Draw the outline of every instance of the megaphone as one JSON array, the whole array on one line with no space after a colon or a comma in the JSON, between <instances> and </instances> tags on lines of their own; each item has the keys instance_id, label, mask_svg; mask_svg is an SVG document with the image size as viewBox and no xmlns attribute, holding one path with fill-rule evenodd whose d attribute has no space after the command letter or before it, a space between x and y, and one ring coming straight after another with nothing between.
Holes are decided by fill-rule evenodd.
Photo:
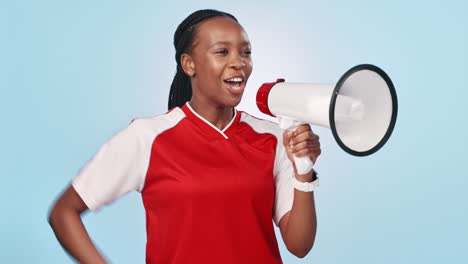
<instances>
[{"instance_id":1,"label":"megaphone","mask_svg":"<svg viewBox=\"0 0 468 264\"><path fill-rule=\"evenodd\" d=\"M343 150L352 155L359 156L366 156L374 153L384 146L391 135L394 128L397 116L397 95L392 81L384 71L376 66L369 64L362 64L353 67L343 74L336 84L290 83L278 78L276 82L262 84L257 93L256 100L259 110L264 113L278 118L280 128L284 130L295 130L300 124L312 124L324 127L330 128L337 143ZM309 157L293 157L298 174L304 174L312 170L313 164Z\"/></svg>"}]
</instances>

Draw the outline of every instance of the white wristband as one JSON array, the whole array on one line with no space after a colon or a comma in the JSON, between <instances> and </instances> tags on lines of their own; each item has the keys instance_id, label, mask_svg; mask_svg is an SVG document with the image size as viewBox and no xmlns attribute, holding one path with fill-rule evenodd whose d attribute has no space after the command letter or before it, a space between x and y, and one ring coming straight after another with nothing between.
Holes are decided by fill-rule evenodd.
<instances>
[{"instance_id":1,"label":"white wristband","mask_svg":"<svg viewBox=\"0 0 468 264\"><path fill-rule=\"evenodd\" d=\"M319 180L318 175L317 173L317 178L315 181L311 182L302 182L297 180L294 174L292 177L292 181L294 188L304 192L312 192L315 188L319 186Z\"/></svg>"}]
</instances>

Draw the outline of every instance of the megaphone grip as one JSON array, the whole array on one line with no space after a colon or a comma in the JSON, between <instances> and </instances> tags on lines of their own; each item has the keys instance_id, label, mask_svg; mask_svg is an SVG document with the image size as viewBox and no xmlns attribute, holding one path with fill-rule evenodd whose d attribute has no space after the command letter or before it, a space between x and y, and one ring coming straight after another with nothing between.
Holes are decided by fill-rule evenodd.
<instances>
[{"instance_id":1,"label":"megaphone grip","mask_svg":"<svg viewBox=\"0 0 468 264\"><path fill-rule=\"evenodd\" d=\"M306 156L301 157L297 157L294 155L293 157L296 168L298 174L305 174L311 171L314 165L310 157ZM284 130L293 131L299 126L306 123L300 122L298 121L293 118L291 118L284 116L278 116L279 124L280 128Z\"/></svg>"},{"instance_id":2,"label":"megaphone grip","mask_svg":"<svg viewBox=\"0 0 468 264\"><path fill-rule=\"evenodd\" d=\"M293 158L297 171L298 174L305 174L312 170L314 164L313 163L309 156L298 157L294 156Z\"/></svg>"}]
</instances>

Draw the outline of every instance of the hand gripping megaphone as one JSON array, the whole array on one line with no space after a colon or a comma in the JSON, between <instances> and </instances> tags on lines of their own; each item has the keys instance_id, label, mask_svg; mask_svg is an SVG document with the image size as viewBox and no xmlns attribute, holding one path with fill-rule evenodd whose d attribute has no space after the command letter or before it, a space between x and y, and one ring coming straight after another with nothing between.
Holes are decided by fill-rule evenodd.
<instances>
[{"instance_id":1,"label":"hand gripping megaphone","mask_svg":"<svg viewBox=\"0 0 468 264\"><path fill-rule=\"evenodd\" d=\"M388 140L395 125L397 114L397 97L393 83L385 72L376 66L369 64L362 64L349 69L339 80L336 84L290 83L278 78L276 82L262 84L257 93L256 99L259 110L264 113L277 118L281 129L286 130L295 130L300 124L312 124L324 127L330 128L337 143L343 150L352 155L359 156L367 156L379 150ZM304 174L312 170L313 164L308 156L302 157L293 157L298 174Z\"/></svg>"}]
</instances>

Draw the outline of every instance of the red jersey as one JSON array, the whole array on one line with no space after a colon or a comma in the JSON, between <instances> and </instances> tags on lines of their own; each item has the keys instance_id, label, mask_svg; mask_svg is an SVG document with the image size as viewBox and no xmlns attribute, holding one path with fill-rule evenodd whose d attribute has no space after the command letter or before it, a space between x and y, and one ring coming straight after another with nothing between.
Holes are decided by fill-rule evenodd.
<instances>
[{"instance_id":1,"label":"red jersey","mask_svg":"<svg viewBox=\"0 0 468 264\"><path fill-rule=\"evenodd\" d=\"M245 112L234 109L234 117L224 129L220 130L199 115L187 103L182 107L175 107L165 114L135 119L126 127L110 138L73 178L72 184L90 210L97 212L102 206L110 203L126 193L135 190L141 193L146 213L147 242L146 247L146 264L202 264L212 263L235 264L244 263L267 264L282 264L273 224L278 226L280 218L292 208L294 191L291 181L293 174L292 162L287 158L282 141L282 132L277 123L256 118Z\"/></svg>"}]
</instances>

